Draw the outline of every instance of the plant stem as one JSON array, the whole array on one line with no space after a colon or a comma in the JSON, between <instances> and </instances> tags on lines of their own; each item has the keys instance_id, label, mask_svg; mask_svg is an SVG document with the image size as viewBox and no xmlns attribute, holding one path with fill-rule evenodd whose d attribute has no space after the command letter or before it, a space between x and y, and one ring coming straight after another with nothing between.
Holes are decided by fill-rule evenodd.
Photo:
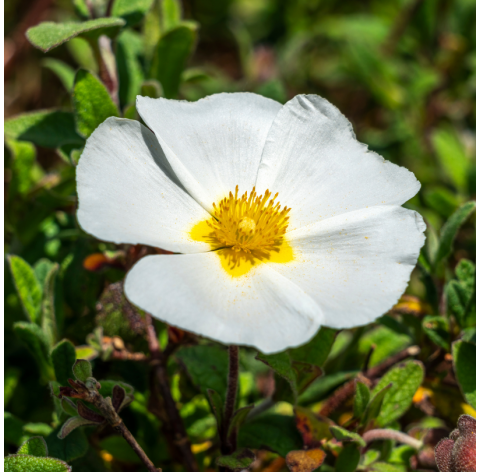
<instances>
[{"instance_id":1,"label":"plant stem","mask_svg":"<svg viewBox=\"0 0 481 472\"><path fill-rule=\"evenodd\" d=\"M158 388L163 399L166 416L169 422L169 427L174 435L173 444L183 461L185 469L189 472L199 472L198 466L191 449L191 444L171 392L167 371L167 358L161 350L152 321L151 315L146 314L146 323L147 339L155 378Z\"/></svg>"},{"instance_id":2,"label":"plant stem","mask_svg":"<svg viewBox=\"0 0 481 472\"><path fill-rule=\"evenodd\" d=\"M119 106L118 89L118 79L116 67L115 57L112 50L111 41L107 36L103 35L96 39L89 41L95 58L99 68L99 76L109 92L111 98L115 105Z\"/></svg>"},{"instance_id":3,"label":"plant stem","mask_svg":"<svg viewBox=\"0 0 481 472\"><path fill-rule=\"evenodd\" d=\"M236 446L235 442L236 442L235 438L228 438L228 431L235 409L238 388L239 366L239 350L238 346L232 345L229 348L229 367L228 382L224 414L224 422L222 430L221 447L222 454L230 454L235 451Z\"/></svg>"},{"instance_id":4,"label":"plant stem","mask_svg":"<svg viewBox=\"0 0 481 472\"><path fill-rule=\"evenodd\" d=\"M423 446L423 442L412 437L404 433L395 430L385 429L375 429L365 432L362 438L368 443L377 440L394 440L400 443L406 444L418 450Z\"/></svg>"}]
</instances>

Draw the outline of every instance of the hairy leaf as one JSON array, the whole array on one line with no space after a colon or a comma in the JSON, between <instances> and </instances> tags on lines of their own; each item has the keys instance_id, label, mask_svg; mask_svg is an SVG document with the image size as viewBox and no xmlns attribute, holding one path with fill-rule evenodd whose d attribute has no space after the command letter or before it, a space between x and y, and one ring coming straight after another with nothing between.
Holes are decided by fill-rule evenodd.
<instances>
[{"instance_id":1,"label":"hairy leaf","mask_svg":"<svg viewBox=\"0 0 481 472\"><path fill-rule=\"evenodd\" d=\"M339 426L331 426L330 429L332 434L338 441L345 442L353 442L357 444L363 448L366 444L362 437L356 433L345 429Z\"/></svg>"},{"instance_id":2,"label":"hairy leaf","mask_svg":"<svg viewBox=\"0 0 481 472\"><path fill-rule=\"evenodd\" d=\"M72 378L72 366L74 365L76 358L75 348L71 342L65 339L57 344L52 350L51 356L57 381L64 386L68 385L68 378Z\"/></svg>"},{"instance_id":3,"label":"hairy leaf","mask_svg":"<svg viewBox=\"0 0 481 472\"><path fill-rule=\"evenodd\" d=\"M126 26L132 26L140 22L145 15L149 10L153 4L154 0L115 0L112 9L112 16L122 18L126 21Z\"/></svg>"},{"instance_id":4,"label":"hairy leaf","mask_svg":"<svg viewBox=\"0 0 481 472\"><path fill-rule=\"evenodd\" d=\"M356 382L356 392L354 400L354 417L360 418L364 413L369 403L371 396L369 388L365 384L361 382Z\"/></svg>"},{"instance_id":5,"label":"hairy leaf","mask_svg":"<svg viewBox=\"0 0 481 472\"><path fill-rule=\"evenodd\" d=\"M76 379L81 381L85 383L86 379L92 376L92 367L89 361L82 359L77 359L74 363L72 367L72 371Z\"/></svg>"},{"instance_id":6,"label":"hairy leaf","mask_svg":"<svg viewBox=\"0 0 481 472\"><path fill-rule=\"evenodd\" d=\"M65 462L59 459L48 457L37 457L30 455L9 455L4 460L4 471L9 472L71 472L72 468Z\"/></svg>"},{"instance_id":7,"label":"hairy leaf","mask_svg":"<svg viewBox=\"0 0 481 472\"><path fill-rule=\"evenodd\" d=\"M24 454L31 455L37 457L48 457L48 450L47 445L43 437L39 436L33 436L25 441L20 447L16 454Z\"/></svg>"},{"instance_id":8,"label":"hairy leaf","mask_svg":"<svg viewBox=\"0 0 481 472\"><path fill-rule=\"evenodd\" d=\"M247 449L243 449L235 451L232 455L227 456L221 456L216 459L216 463L219 467L223 467L227 468L231 470L238 471L249 468L255 459L255 454L251 450Z\"/></svg>"}]
</instances>

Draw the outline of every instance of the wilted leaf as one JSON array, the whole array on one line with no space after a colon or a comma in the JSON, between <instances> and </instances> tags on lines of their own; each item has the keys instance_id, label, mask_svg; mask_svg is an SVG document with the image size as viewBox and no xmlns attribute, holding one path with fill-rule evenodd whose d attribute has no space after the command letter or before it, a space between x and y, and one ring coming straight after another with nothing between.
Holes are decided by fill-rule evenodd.
<instances>
[{"instance_id":1,"label":"wilted leaf","mask_svg":"<svg viewBox=\"0 0 481 472\"><path fill-rule=\"evenodd\" d=\"M296 425L297 429L301 435L305 446L309 448L313 448L319 446L321 440L331 438L331 433L329 427L329 423L327 419L324 421L320 418L310 409L297 406L294 409Z\"/></svg>"},{"instance_id":2,"label":"wilted leaf","mask_svg":"<svg viewBox=\"0 0 481 472\"><path fill-rule=\"evenodd\" d=\"M73 373L77 380L85 383L86 379L92 376L92 367L89 361L82 359L77 359L73 365L72 368Z\"/></svg>"},{"instance_id":3,"label":"wilted leaf","mask_svg":"<svg viewBox=\"0 0 481 472\"><path fill-rule=\"evenodd\" d=\"M81 145L84 143L83 138L76 132L75 126L74 115L70 112L55 110L42 110L18 115L15 117L5 121L4 128L6 138L22 141L29 141L39 146L50 148L57 148L66 143L71 143Z\"/></svg>"},{"instance_id":4,"label":"wilted leaf","mask_svg":"<svg viewBox=\"0 0 481 472\"><path fill-rule=\"evenodd\" d=\"M19 256L9 255L7 257L16 290L21 302L26 315L31 322L38 322L41 304L42 294L42 290L33 270L31 266Z\"/></svg>"},{"instance_id":5,"label":"wilted leaf","mask_svg":"<svg viewBox=\"0 0 481 472\"><path fill-rule=\"evenodd\" d=\"M31 455L37 457L48 457L48 450L47 445L43 437L39 436L34 436L25 441L20 447L16 454L24 454Z\"/></svg>"},{"instance_id":6,"label":"wilted leaf","mask_svg":"<svg viewBox=\"0 0 481 472\"><path fill-rule=\"evenodd\" d=\"M286 463L288 467L291 472L310 472L318 468L323 463L326 456L326 453L320 449L312 449L308 450L304 450L292 451L287 454L286 459Z\"/></svg>"},{"instance_id":7,"label":"wilted leaf","mask_svg":"<svg viewBox=\"0 0 481 472\"><path fill-rule=\"evenodd\" d=\"M73 94L73 98L77 128L80 133L88 138L98 126L110 116L118 117L119 113L107 90L97 77L85 70L81 69L76 74Z\"/></svg>"},{"instance_id":8,"label":"wilted leaf","mask_svg":"<svg viewBox=\"0 0 481 472\"><path fill-rule=\"evenodd\" d=\"M42 457L37 457L29 455L9 455L4 460L4 472L25 472L29 471L36 472L71 472L72 468L67 463L55 458L50 457L46 458Z\"/></svg>"},{"instance_id":9,"label":"wilted leaf","mask_svg":"<svg viewBox=\"0 0 481 472\"><path fill-rule=\"evenodd\" d=\"M33 45L45 52L47 52L52 49L79 35L94 39L104 34L111 36L115 35L121 27L125 25L125 21L120 18L100 18L84 22L66 22L60 23L48 22L44 22L27 30L26 36Z\"/></svg>"},{"instance_id":10,"label":"wilted leaf","mask_svg":"<svg viewBox=\"0 0 481 472\"><path fill-rule=\"evenodd\" d=\"M345 442L353 442L359 445L359 446L363 447L367 444L360 435L354 432L345 429L339 426L330 426L330 430L332 434L338 441Z\"/></svg>"},{"instance_id":11,"label":"wilted leaf","mask_svg":"<svg viewBox=\"0 0 481 472\"><path fill-rule=\"evenodd\" d=\"M471 343L463 341L455 341L452 346L452 350L454 362L454 368L458 382L467 401L473 408L476 408L476 346Z\"/></svg>"},{"instance_id":12,"label":"wilted leaf","mask_svg":"<svg viewBox=\"0 0 481 472\"><path fill-rule=\"evenodd\" d=\"M65 386L68 385L68 378L72 378L72 366L74 365L76 358L75 348L71 342L65 339L57 344L52 350L51 356L53 365L55 370L55 375L57 380L60 384Z\"/></svg>"},{"instance_id":13,"label":"wilted leaf","mask_svg":"<svg viewBox=\"0 0 481 472\"><path fill-rule=\"evenodd\" d=\"M355 444L347 444L342 449L336 462L336 472L355 472L359 463L361 455L359 449L359 447Z\"/></svg>"},{"instance_id":14,"label":"wilted leaf","mask_svg":"<svg viewBox=\"0 0 481 472\"><path fill-rule=\"evenodd\" d=\"M238 471L249 468L255 459L255 454L251 450L247 449L241 449L228 456L221 456L216 459L216 464L220 467L225 467L231 470Z\"/></svg>"},{"instance_id":15,"label":"wilted leaf","mask_svg":"<svg viewBox=\"0 0 481 472\"><path fill-rule=\"evenodd\" d=\"M373 397L381 393L389 385L393 385L390 389L386 391L382 405L378 414L374 415L379 425L384 426L401 417L408 409L412 403L412 399L417 390L422 383L424 376L424 369L423 364L417 361L411 360L394 367L385 374L374 389L372 393Z\"/></svg>"}]
</instances>

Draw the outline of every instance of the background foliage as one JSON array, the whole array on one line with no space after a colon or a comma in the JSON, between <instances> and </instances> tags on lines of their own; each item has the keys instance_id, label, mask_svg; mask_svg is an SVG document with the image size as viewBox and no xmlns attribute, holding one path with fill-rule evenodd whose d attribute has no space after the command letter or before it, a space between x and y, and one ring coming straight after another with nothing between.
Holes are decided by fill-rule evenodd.
<instances>
[{"instance_id":1,"label":"background foliage","mask_svg":"<svg viewBox=\"0 0 481 472\"><path fill-rule=\"evenodd\" d=\"M193 100L221 91L254 91L284 103L297 93L317 93L332 102L352 121L358 139L389 160L411 169L422 183L422 190L406 206L420 212L428 225L426 242L406 294L393 309L369 326L337 333L324 327L307 346L269 357L242 348L238 407L257 405L239 416L238 446L256 450L256 461L247 454L220 460L219 465L236 469L251 464L254 471L311 470L324 461L320 471L392 471L435 470L432 447L454 427L460 413L475 414L475 256L474 211L475 175L474 103L475 85L474 0L371 0L367 2L322 0L186 0L182 5L176 0L39 0L6 2L5 163L5 281L5 452L14 454L27 438L33 437L8 464L12 471L23 461L42 470L141 471L143 466L124 440L108 427L75 428L64 440L56 437L62 425L78 411L51 395L73 377L71 367L76 359L90 359L104 396L111 395L115 384L122 385L132 402L120 415L153 462L167 472L187 467L175 444L158 391L152 383L145 332L145 316L124 300L121 284L126 271L139 258L158 249L101 242L82 232L76 220L75 166L87 137L109 115L139 119L134 106L136 94ZM185 425L200 470L215 469L219 455L215 414L227 388L227 353L225 347L155 322L160 344L167 354L171 393ZM374 428L387 428L405 432L425 445L401 444L389 439L366 443L366 433ZM311 466L296 470L300 461Z\"/></svg>"}]
</instances>

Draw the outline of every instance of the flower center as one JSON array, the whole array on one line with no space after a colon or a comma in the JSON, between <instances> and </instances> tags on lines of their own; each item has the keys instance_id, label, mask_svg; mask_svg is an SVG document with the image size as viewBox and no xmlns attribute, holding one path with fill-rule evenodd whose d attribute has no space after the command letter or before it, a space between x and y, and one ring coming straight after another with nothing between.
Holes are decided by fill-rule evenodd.
<instances>
[{"instance_id":1,"label":"flower center","mask_svg":"<svg viewBox=\"0 0 481 472\"><path fill-rule=\"evenodd\" d=\"M285 207L281 209L280 203L276 202L277 193L271 198L272 193L266 190L264 194L258 196L254 187L248 196L247 191L239 197L237 185L234 196L231 191L218 205L213 203L214 210L212 219L206 222L213 231L215 238L224 245L236 251L243 251L248 254L254 251L268 251L280 243L287 229L289 219L288 215L290 208Z\"/></svg>"}]
</instances>

